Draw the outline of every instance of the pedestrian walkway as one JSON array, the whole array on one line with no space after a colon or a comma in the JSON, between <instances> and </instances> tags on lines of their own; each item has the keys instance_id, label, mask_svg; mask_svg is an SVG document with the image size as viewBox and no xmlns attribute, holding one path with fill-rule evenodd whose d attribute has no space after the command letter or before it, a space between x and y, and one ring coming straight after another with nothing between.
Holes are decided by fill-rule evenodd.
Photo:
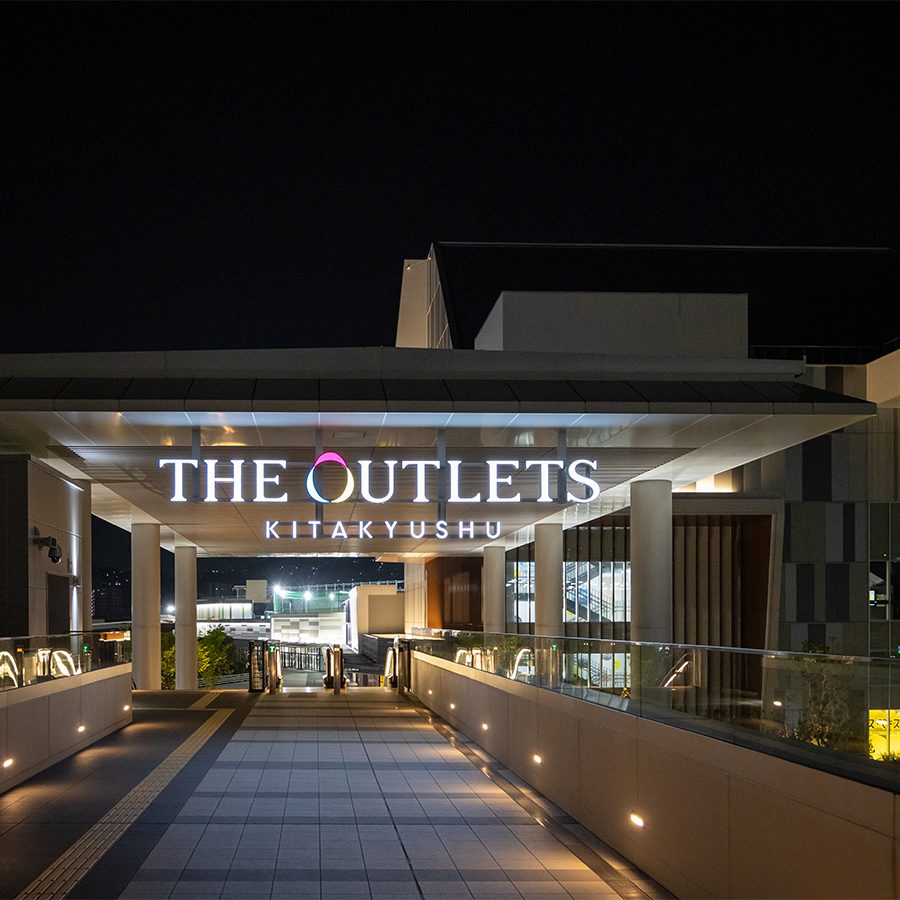
<instances>
[{"instance_id":1,"label":"pedestrian walkway","mask_svg":"<svg viewBox=\"0 0 900 900\"><path fill-rule=\"evenodd\" d=\"M540 823L496 781L469 748L451 745L421 710L385 689L361 688L335 696L319 691L264 695L243 722L129 883L123 898L200 897L243 897L390 898L411 897L474 898L647 896L648 885L643 890L566 831L567 844ZM650 885L650 894L662 894L657 885ZM597 872L607 867L607 879Z\"/></svg>"},{"instance_id":2,"label":"pedestrian walkway","mask_svg":"<svg viewBox=\"0 0 900 900\"><path fill-rule=\"evenodd\" d=\"M668 897L667 893L445 723L388 688L356 688L336 696L317 687L257 697L239 691L135 693L135 723L0 796L0 896L27 898L152 898L187 897L419 898Z\"/></svg>"},{"instance_id":3,"label":"pedestrian walkway","mask_svg":"<svg viewBox=\"0 0 900 900\"><path fill-rule=\"evenodd\" d=\"M0 897L117 897L142 861L221 751L253 701L245 692L134 692L133 701L134 722L0 795ZM207 699L203 709L192 709L198 700Z\"/></svg>"}]
</instances>

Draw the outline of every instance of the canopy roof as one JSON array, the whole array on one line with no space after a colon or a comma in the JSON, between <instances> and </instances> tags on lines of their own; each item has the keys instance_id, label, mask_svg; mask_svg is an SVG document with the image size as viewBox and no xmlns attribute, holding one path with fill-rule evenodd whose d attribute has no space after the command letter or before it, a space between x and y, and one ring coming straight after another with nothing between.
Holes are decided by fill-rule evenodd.
<instances>
[{"instance_id":1,"label":"canopy roof","mask_svg":"<svg viewBox=\"0 0 900 900\"><path fill-rule=\"evenodd\" d=\"M777 361L642 359L612 357L366 348L360 349L210 352L151 354L71 354L0 357L0 451L31 454L68 477L90 479L94 513L125 528L137 522L160 522L165 546L192 544L204 555L311 554L339 553L428 555L479 552L489 538L454 538L457 521L502 522L501 542L513 545L527 539L536 521L558 520L568 525L628 506L630 480L645 477L672 479L676 489L874 414L870 403L797 383L803 364ZM284 459L284 484L299 487L320 450L338 451L349 461L372 460L374 473L389 459L434 459L445 445L447 459L461 459L460 496L484 492L484 461L489 458L525 461L559 458L561 439L568 459L596 459L600 496L591 503L414 503L414 471L397 472L395 501L376 505L356 499L318 507L301 491L292 491L290 503L172 502L172 470L158 467L159 458L192 457L192 440L200 436L202 459ZM408 523L443 518L452 525L449 538L400 536ZM346 522L347 537L311 538L301 524L318 519ZM266 521L301 522L298 539L266 538ZM374 526L372 538L355 536L356 522L401 522L393 539ZM525 499L539 494L538 468L516 475ZM322 487L331 498L340 493L341 472L322 473Z\"/></svg>"}]
</instances>

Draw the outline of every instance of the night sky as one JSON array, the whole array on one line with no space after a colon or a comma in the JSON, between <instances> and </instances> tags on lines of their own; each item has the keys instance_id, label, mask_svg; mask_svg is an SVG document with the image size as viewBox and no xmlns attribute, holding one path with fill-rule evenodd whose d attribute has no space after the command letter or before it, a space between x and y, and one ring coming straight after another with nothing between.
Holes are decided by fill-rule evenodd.
<instances>
[{"instance_id":1,"label":"night sky","mask_svg":"<svg viewBox=\"0 0 900 900\"><path fill-rule=\"evenodd\" d=\"M366 4L5 4L0 11L4 308L0 352L306 346L392 345L403 258L424 256L432 240L539 241L897 246L898 226L898 9L896 4ZM885 341L900 332L896 311L885 310ZM784 341L790 344L795 323L786 317Z\"/></svg>"},{"instance_id":2,"label":"night sky","mask_svg":"<svg viewBox=\"0 0 900 900\"><path fill-rule=\"evenodd\" d=\"M900 15L896 4L386 4L6 4L2 7L4 271L6 297L0 352L221 347L393 345L403 257L423 257L431 240L896 245L898 196L896 144Z\"/></svg>"}]
</instances>

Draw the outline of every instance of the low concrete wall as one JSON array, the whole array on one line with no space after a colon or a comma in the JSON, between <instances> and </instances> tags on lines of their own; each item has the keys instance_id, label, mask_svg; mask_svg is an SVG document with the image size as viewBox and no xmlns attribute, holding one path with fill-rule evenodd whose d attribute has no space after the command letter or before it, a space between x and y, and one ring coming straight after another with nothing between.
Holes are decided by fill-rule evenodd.
<instances>
[{"instance_id":1,"label":"low concrete wall","mask_svg":"<svg viewBox=\"0 0 900 900\"><path fill-rule=\"evenodd\" d=\"M131 664L127 663L83 674L0 692L0 762L10 757L14 763L7 768L0 768L0 793L131 722ZM84 732L77 731L82 724Z\"/></svg>"},{"instance_id":2,"label":"low concrete wall","mask_svg":"<svg viewBox=\"0 0 900 900\"><path fill-rule=\"evenodd\" d=\"M412 687L420 700L679 897L804 897L867 898L899 896L894 860L900 847L900 802L892 793L699 735L415 653L413 659ZM644 818L643 829L629 822L632 812Z\"/></svg>"}]
</instances>

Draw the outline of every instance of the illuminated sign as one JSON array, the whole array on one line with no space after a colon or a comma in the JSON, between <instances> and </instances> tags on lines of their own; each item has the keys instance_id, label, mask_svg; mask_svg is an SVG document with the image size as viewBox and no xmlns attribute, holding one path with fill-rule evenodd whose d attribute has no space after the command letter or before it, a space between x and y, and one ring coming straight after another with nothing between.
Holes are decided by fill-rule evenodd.
<instances>
[{"instance_id":1,"label":"illuminated sign","mask_svg":"<svg viewBox=\"0 0 900 900\"><path fill-rule=\"evenodd\" d=\"M890 758L900 753L900 710L882 709L870 709L868 725L869 752L870 758L876 759Z\"/></svg>"},{"instance_id":2,"label":"illuminated sign","mask_svg":"<svg viewBox=\"0 0 900 900\"><path fill-rule=\"evenodd\" d=\"M480 538L497 539L501 532L501 523L497 521L476 522L471 520L455 522L440 520L432 523L424 521L375 521L369 520L324 522L320 520L292 521L269 520L265 523L264 538L268 540L308 538L340 539L405 538L421 539L427 537L443 540L450 538L459 540Z\"/></svg>"},{"instance_id":3,"label":"illuminated sign","mask_svg":"<svg viewBox=\"0 0 900 900\"><path fill-rule=\"evenodd\" d=\"M598 498L601 488L589 473L598 470L597 460L582 458L568 463L558 459L522 460L512 459L491 459L466 464L470 469L476 467L482 470L481 489L468 496L462 496L460 482L461 459L446 460L447 497L439 497L429 492L428 474L442 471L442 463L435 459L389 460L379 463L366 459L356 461L359 488L357 496L357 480L349 463L338 452L326 451L318 456L305 477L305 496L290 498L296 501L311 501L322 504L359 499L372 504L395 502L431 503L443 500L451 504L538 502L543 503L564 502L551 496L551 476L564 472L570 481L582 486L584 497L566 490L564 503L588 503ZM281 483L289 463L283 459L232 459L224 462L216 459L164 458L158 460L159 469L170 467L173 474L171 502L188 502L185 492L185 469L205 470L205 493L197 499L207 503L224 502L289 503L289 485ZM317 479L317 470L326 463L340 465L345 471L343 488L335 496L326 497ZM538 471L540 488L538 496L524 499L515 483L517 474L533 469ZM409 470L415 476L415 497L395 498L395 483L397 470ZM373 468L385 477L386 484L380 496L372 493Z\"/></svg>"}]
</instances>

